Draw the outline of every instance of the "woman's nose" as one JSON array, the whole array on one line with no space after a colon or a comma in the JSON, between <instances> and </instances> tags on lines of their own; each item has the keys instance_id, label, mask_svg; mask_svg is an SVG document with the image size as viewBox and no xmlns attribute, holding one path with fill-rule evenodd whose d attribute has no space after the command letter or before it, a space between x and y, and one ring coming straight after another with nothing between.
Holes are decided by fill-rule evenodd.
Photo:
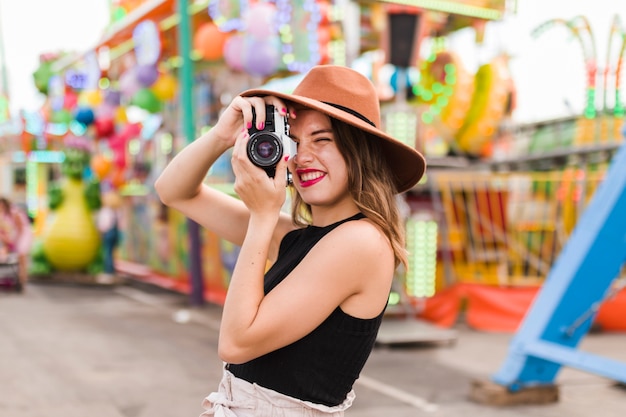
<instances>
[{"instance_id":1,"label":"woman's nose","mask_svg":"<svg viewBox=\"0 0 626 417\"><path fill-rule=\"evenodd\" d=\"M298 145L297 152L294 158L294 162L298 165L303 165L309 163L312 159L312 153L308 150L306 146L302 145Z\"/></svg>"}]
</instances>

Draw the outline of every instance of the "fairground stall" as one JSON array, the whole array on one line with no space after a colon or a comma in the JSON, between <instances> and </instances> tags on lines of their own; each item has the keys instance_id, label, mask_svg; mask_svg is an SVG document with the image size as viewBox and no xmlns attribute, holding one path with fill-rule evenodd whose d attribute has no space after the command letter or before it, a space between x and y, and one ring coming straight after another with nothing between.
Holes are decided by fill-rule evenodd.
<instances>
[{"instance_id":1,"label":"fairground stall","mask_svg":"<svg viewBox=\"0 0 626 417\"><path fill-rule=\"evenodd\" d=\"M419 190L414 190L412 200L421 216L413 221L422 223L415 236L416 243L437 236L436 256L429 258L432 274L413 283L408 275L406 283L422 316L449 327L461 317L474 328L492 331L514 331L524 316L605 174L615 152L624 142L625 111L621 91L622 64L625 47L624 27L616 14L609 30L607 57L597 56L593 31L587 17L578 16L570 20L554 19L539 25L531 34L537 43L549 31L563 31L563 42L577 42L581 52L581 69L585 74L584 84L575 86L585 98L584 109L581 115L518 125L512 122L516 101L516 87L507 68L508 55L498 56L479 67L475 74L468 73L455 50L446 48L444 42L421 64L421 80L413 85L421 119L418 135L430 157L428 182ZM617 277L608 292L589 306L588 314L598 328L606 330L626 330L626 295L623 278Z\"/></svg>"},{"instance_id":2,"label":"fairground stall","mask_svg":"<svg viewBox=\"0 0 626 417\"><path fill-rule=\"evenodd\" d=\"M221 304L239 249L203 230L198 230L178 213L163 206L152 189L154 181L173 154L217 120L220 110L240 91L263 84L267 88L289 91L312 65L329 63L352 66L367 75L378 88L385 130L426 154L430 170L423 182L400 198L406 217L410 270L398 271L388 314L415 316L448 328L463 318L473 327L484 330L512 331L516 328L602 176L622 137L624 110L620 95L620 77L625 33L617 17L614 23L610 56L600 74L589 28L583 17L570 21L550 21L536 30L536 38L555 27L565 27L581 45L588 77L581 89L589 101L581 116L522 125L515 124L516 88L505 50L485 57L477 68L471 68L449 39L459 32L470 33L476 46L484 42L489 25L515 12L515 2L482 0L385 2L335 0L235 1L126 1L112 1L112 22L97 45L89 51L44 62L37 78L47 90L46 123L88 138L91 144L90 175L99 181L102 190L113 190L124 198L123 240L116 262L122 273ZM623 291L617 286L597 316L604 328L625 328ZM231 192L232 173L227 154L210 172L205 182ZM190 46L191 76L185 76L185 45ZM188 21L180 12L181 3L186 6Z\"/></svg>"}]
</instances>

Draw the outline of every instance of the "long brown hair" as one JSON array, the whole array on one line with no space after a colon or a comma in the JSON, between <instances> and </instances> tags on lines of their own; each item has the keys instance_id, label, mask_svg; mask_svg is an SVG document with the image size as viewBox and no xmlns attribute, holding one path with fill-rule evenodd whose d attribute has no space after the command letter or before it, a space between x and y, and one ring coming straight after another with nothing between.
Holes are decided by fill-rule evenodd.
<instances>
[{"instance_id":1,"label":"long brown hair","mask_svg":"<svg viewBox=\"0 0 626 417\"><path fill-rule=\"evenodd\" d=\"M393 174L382 156L379 141L359 129L330 117L336 140L337 146L347 165L348 175L348 189L359 210L370 220L381 228L390 241L394 254L396 267L401 263L407 268L407 252L405 248L405 238L403 222L395 200L396 189L392 180ZM311 207L303 201L300 195L294 190L292 204L292 216L296 225L303 226L307 225L311 216Z\"/></svg>"}]
</instances>

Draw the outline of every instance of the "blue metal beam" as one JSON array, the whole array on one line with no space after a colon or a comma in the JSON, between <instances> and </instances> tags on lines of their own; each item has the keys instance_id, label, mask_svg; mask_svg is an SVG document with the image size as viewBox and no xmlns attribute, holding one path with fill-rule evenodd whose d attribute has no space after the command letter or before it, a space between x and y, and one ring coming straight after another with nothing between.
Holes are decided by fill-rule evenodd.
<instances>
[{"instance_id":1,"label":"blue metal beam","mask_svg":"<svg viewBox=\"0 0 626 417\"><path fill-rule=\"evenodd\" d=\"M626 365L575 350L581 340L589 331L600 305L606 297L626 260L626 141L615 154L604 180L598 188L550 272L512 341L508 355L499 371L492 377L493 381L514 391L527 386L552 385L563 364L621 381L626 383Z\"/></svg>"}]
</instances>

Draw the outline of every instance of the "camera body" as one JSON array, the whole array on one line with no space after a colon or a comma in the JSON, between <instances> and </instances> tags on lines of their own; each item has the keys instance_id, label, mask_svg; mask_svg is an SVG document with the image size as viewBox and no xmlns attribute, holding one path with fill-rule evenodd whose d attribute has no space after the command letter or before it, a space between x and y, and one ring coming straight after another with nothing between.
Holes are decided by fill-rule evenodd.
<instances>
[{"instance_id":1,"label":"camera body","mask_svg":"<svg viewBox=\"0 0 626 417\"><path fill-rule=\"evenodd\" d=\"M280 115L279 111L272 105L266 105L266 114L264 127L261 131L256 129L256 115L253 108L253 113L252 128L248 129L250 137L247 146L247 153L250 160L253 164L265 170L268 176L273 178L275 174L277 164L284 155L290 155L292 156L296 154L296 144L289 136L289 128L287 117ZM290 178L288 173L288 184Z\"/></svg>"}]
</instances>

